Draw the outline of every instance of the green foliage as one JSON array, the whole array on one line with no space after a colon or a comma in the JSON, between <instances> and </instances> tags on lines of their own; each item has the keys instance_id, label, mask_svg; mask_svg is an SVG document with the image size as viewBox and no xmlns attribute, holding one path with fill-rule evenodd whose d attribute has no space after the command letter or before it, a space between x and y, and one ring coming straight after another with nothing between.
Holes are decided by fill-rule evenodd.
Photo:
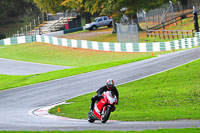
<instances>
[{"instance_id":1,"label":"green foliage","mask_svg":"<svg viewBox=\"0 0 200 133\"><path fill-rule=\"evenodd\" d=\"M33 0L0 0L0 33L6 35L6 37L8 37L12 36L17 33L17 29L19 31L21 31L21 28L23 28L31 22L33 22L33 20L39 16L41 12L40 11L37 7L32 1Z\"/></svg>"},{"instance_id":2,"label":"green foliage","mask_svg":"<svg viewBox=\"0 0 200 133\"><path fill-rule=\"evenodd\" d=\"M158 0L160 1L154 0L150 0L152 1L146 0L102 0L97 0L99 1L93 0L49 0L34 0L35 3L37 3L39 7L47 11L54 12L56 12L59 7L64 6L68 9L74 8L80 11L87 12L89 12L93 14L96 13L100 13L98 14L112 16L116 18L121 16L124 13L129 16L134 16L137 12L143 10L141 9L149 10L159 6L164 3L168 2L168 0ZM123 12L120 10L123 8L127 8L127 10ZM174 0L172 1L177 1L175 0Z\"/></svg>"},{"instance_id":3,"label":"green foliage","mask_svg":"<svg viewBox=\"0 0 200 133\"><path fill-rule=\"evenodd\" d=\"M54 14L60 11L64 11L65 9L61 4L61 2L64 0L33 0L34 2L35 3L36 3L43 12L50 12Z\"/></svg>"},{"instance_id":4,"label":"green foliage","mask_svg":"<svg viewBox=\"0 0 200 133\"><path fill-rule=\"evenodd\" d=\"M1 11L0 16L0 24L8 23L9 22L9 18L12 17L21 17L28 13L34 11L32 10L36 10L36 6L32 3L32 0L19 0L21 1L17 0L1 0L0 3L0 13Z\"/></svg>"}]
</instances>

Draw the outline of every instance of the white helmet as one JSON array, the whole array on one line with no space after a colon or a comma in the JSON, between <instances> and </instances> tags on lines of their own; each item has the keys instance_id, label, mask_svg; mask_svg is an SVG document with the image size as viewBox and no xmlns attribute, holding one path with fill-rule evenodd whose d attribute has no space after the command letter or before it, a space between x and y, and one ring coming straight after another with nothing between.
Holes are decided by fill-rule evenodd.
<instances>
[{"instance_id":1,"label":"white helmet","mask_svg":"<svg viewBox=\"0 0 200 133\"><path fill-rule=\"evenodd\" d=\"M106 85L109 90L111 90L114 86L114 80L110 79L109 78L106 82Z\"/></svg>"}]
</instances>

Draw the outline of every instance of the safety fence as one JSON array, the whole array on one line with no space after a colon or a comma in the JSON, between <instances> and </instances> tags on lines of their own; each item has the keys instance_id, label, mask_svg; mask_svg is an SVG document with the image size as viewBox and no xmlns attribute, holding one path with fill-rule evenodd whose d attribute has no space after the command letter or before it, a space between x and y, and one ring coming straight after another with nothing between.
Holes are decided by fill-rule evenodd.
<instances>
[{"instance_id":1,"label":"safety fence","mask_svg":"<svg viewBox=\"0 0 200 133\"><path fill-rule=\"evenodd\" d=\"M185 38L194 37L195 35L195 30L147 30L146 33L147 33L147 37L155 37L153 38L159 37L161 39L171 39L169 38L174 39L178 39Z\"/></svg>"},{"instance_id":2,"label":"safety fence","mask_svg":"<svg viewBox=\"0 0 200 133\"><path fill-rule=\"evenodd\" d=\"M76 48L80 48L96 50L110 51L121 52L147 52L166 51L176 49L180 49L191 48L196 46L200 46L200 33L196 33L196 37L190 38L181 39L168 42L164 42L144 43L117 43L105 42L101 42L82 40L77 40L61 38L54 37L43 35L39 35L25 36L9 38L1 40L0 41L0 45L5 45L18 44L35 42L51 43L49 44L64 46Z\"/></svg>"}]
</instances>

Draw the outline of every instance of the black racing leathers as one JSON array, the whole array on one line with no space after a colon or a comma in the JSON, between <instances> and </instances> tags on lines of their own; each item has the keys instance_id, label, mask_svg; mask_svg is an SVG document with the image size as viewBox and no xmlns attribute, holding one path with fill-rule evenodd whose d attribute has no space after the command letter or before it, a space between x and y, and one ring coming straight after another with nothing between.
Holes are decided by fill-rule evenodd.
<instances>
[{"instance_id":1,"label":"black racing leathers","mask_svg":"<svg viewBox=\"0 0 200 133\"><path fill-rule=\"evenodd\" d=\"M116 87L114 87L110 90L108 89L106 85L102 87L97 90L97 95L95 95L91 98L92 102L90 108L91 109L93 110L94 109L94 105L96 101L100 99L100 97L103 93L103 92L107 91L111 91L115 94L113 95L116 95L117 99L117 105L119 100L119 95L117 90Z\"/></svg>"},{"instance_id":2,"label":"black racing leathers","mask_svg":"<svg viewBox=\"0 0 200 133\"><path fill-rule=\"evenodd\" d=\"M108 91L110 91L107 87L106 85L97 90L97 94L98 96L103 94L103 92ZM118 92L115 86L114 86L111 91L115 94L113 95L116 95L117 99L119 100Z\"/></svg>"}]
</instances>

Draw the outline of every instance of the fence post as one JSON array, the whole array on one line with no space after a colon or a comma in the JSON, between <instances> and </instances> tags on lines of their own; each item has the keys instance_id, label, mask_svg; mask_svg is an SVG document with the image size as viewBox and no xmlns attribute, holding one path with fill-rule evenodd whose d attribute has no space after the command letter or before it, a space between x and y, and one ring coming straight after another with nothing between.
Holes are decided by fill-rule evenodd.
<instances>
[{"instance_id":1,"label":"fence post","mask_svg":"<svg viewBox=\"0 0 200 133\"><path fill-rule=\"evenodd\" d=\"M23 32L23 28L21 28L22 36L24 33Z\"/></svg>"},{"instance_id":2,"label":"fence post","mask_svg":"<svg viewBox=\"0 0 200 133\"><path fill-rule=\"evenodd\" d=\"M159 24L159 9L157 9L157 21Z\"/></svg>"},{"instance_id":3,"label":"fence post","mask_svg":"<svg viewBox=\"0 0 200 133\"><path fill-rule=\"evenodd\" d=\"M167 31L168 39L170 38L168 33L168 29Z\"/></svg>"},{"instance_id":4,"label":"fence post","mask_svg":"<svg viewBox=\"0 0 200 133\"><path fill-rule=\"evenodd\" d=\"M28 26L26 24L26 36L27 34L28 31L27 30Z\"/></svg>"},{"instance_id":5,"label":"fence post","mask_svg":"<svg viewBox=\"0 0 200 133\"><path fill-rule=\"evenodd\" d=\"M160 35L160 31L158 31L159 37L159 39L161 39Z\"/></svg>"},{"instance_id":6,"label":"fence post","mask_svg":"<svg viewBox=\"0 0 200 133\"><path fill-rule=\"evenodd\" d=\"M174 10L173 6L172 1L168 1L170 2L170 5L172 9L172 16L174 19L175 26L177 24L176 21L176 19L174 15Z\"/></svg>"},{"instance_id":7,"label":"fence post","mask_svg":"<svg viewBox=\"0 0 200 133\"><path fill-rule=\"evenodd\" d=\"M165 31L162 31L162 33L165 41Z\"/></svg>"},{"instance_id":8,"label":"fence post","mask_svg":"<svg viewBox=\"0 0 200 133\"><path fill-rule=\"evenodd\" d=\"M184 38L183 31L182 32L182 38Z\"/></svg>"},{"instance_id":9,"label":"fence post","mask_svg":"<svg viewBox=\"0 0 200 133\"><path fill-rule=\"evenodd\" d=\"M34 18L34 28L36 28L36 20Z\"/></svg>"},{"instance_id":10,"label":"fence post","mask_svg":"<svg viewBox=\"0 0 200 133\"><path fill-rule=\"evenodd\" d=\"M42 14L43 24L45 20L44 19L44 14Z\"/></svg>"},{"instance_id":11,"label":"fence post","mask_svg":"<svg viewBox=\"0 0 200 133\"><path fill-rule=\"evenodd\" d=\"M156 31L154 31L154 36L156 39Z\"/></svg>"},{"instance_id":12,"label":"fence post","mask_svg":"<svg viewBox=\"0 0 200 133\"><path fill-rule=\"evenodd\" d=\"M19 31L17 31L17 35L19 38Z\"/></svg>"},{"instance_id":13,"label":"fence post","mask_svg":"<svg viewBox=\"0 0 200 133\"><path fill-rule=\"evenodd\" d=\"M148 30L147 19L146 12L144 10L143 12L145 16L145 19L146 31Z\"/></svg>"},{"instance_id":14,"label":"fence post","mask_svg":"<svg viewBox=\"0 0 200 133\"><path fill-rule=\"evenodd\" d=\"M38 17L38 26L40 26L40 17Z\"/></svg>"},{"instance_id":15,"label":"fence post","mask_svg":"<svg viewBox=\"0 0 200 133\"><path fill-rule=\"evenodd\" d=\"M30 21L30 34L32 34L32 25Z\"/></svg>"},{"instance_id":16,"label":"fence post","mask_svg":"<svg viewBox=\"0 0 200 133\"><path fill-rule=\"evenodd\" d=\"M171 32L172 36L172 37L174 41L174 34L172 30Z\"/></svg>"},{"instance_id":17,"label":"fence post","mask_svg":"<svg viewBox=\"0 0 200 133\"><path fill-rule=\"evenodd\" d=\"M178 40L179 38L178 31L176 31L177 35Z\"/></svg>"},{"instance_id":18,"label":"fence post","mask_svg":"<svg viewBox=\"0 0 200 133\"><path fill-rule=\"evenodd\" d=\"M198 18L198 15L196 9L195 11L195 6L193 6L193 11L194 23L195 31L198 32L199 32Z\"/></svg>"},{"instance_id":19,"label":"fence post","mask_svg":"<svg viewBox=\"0 0 200 133\"><path fill-rule=\"evenodd\" d=\"M49 20L48 17L48 12L46 12L47 16L47 22Z\"/></svg>"}]
</instances>

